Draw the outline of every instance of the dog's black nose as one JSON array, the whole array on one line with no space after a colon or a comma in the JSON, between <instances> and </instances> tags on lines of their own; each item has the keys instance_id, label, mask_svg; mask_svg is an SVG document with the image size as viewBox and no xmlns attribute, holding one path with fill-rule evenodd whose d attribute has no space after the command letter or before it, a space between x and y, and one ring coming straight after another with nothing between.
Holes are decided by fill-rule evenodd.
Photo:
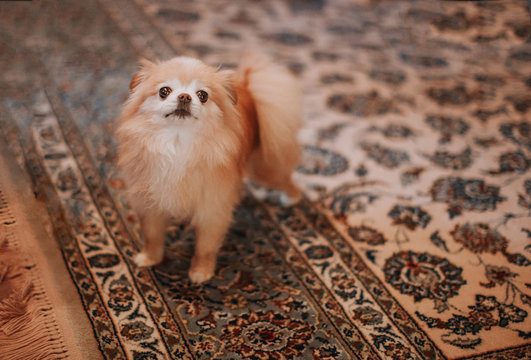
<instances>
[{"instance_id":1,"label":"dog's black nose","mask_svg":"<svg viewBox=\"0 0 531 360\"><path fill-rule=\"evenodd\" d=\"M178 98L179 102L186 104L191 102L192 99L190 95L186 93L182 93L178 95Z\"/></svg>"}]
</instances>

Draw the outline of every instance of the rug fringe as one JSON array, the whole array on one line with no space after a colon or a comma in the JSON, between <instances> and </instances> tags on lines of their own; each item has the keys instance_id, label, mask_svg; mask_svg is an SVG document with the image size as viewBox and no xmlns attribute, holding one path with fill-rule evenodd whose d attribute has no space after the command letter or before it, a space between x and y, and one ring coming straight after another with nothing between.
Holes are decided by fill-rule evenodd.
<instances>
[{"instance_id":1,"label":"rug fringe","mask_svg":"<svg viewBox=\"0 0 531 360\"><path fill-rule=\"evenodd\" d=\"M15 241L14 234L9 225L15 225L15 220L10 211L0 189L0 259L0 288L4 293L0 295L0 347L3 359L22 359L26 360L41 359L68 359L67 349L62 340L63 335L56 323L52 305L46 295L41 279L35 272L34 266L21 258L19 244Z\"/></svg>"},{"instance_id":2,"label":"rug fringe","mask_svg":"<svg viewBox=\"0 0 531 360\"><path fill-rule=\"evenodd\" d=\"M21 287L12 291L11 295L0 302L0 346L4 358L9 359L60 359L67 358L67 351L58 335L59 331L51 315L52 307L42 307L41 301L43 293L38 293L31 282L28 282Z\"/></svg>"}]
</instances>

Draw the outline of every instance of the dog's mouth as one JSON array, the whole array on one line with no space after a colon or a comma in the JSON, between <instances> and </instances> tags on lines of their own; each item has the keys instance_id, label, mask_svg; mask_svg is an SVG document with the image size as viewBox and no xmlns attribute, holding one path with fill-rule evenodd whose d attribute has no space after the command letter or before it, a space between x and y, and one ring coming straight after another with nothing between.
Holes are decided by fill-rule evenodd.
<instances>
[{"instance_id":1,"label":"dog's mouth","mask_svg":"<svg viewBox=\"0 0 531 360\"><path fill-rule=\"evenodd\" d=\"M190 111L186 109L182 108L177 108L177 109L166 115L164 116L167 117L168 117L173 115L178 117L181 118L187 117L192 115Z\"/></svg>"}]
</instances>

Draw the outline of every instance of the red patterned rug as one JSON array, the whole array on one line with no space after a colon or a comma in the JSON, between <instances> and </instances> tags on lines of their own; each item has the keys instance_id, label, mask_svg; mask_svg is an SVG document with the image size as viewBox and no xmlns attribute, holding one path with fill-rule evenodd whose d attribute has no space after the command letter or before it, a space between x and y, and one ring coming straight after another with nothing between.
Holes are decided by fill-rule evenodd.
<instances>
[{"instance_id":1,"label":"red patterned rug","mask_svg":"<svg viewBox=\"0 0 531 360\"><path fill-rule=\"evenodd\" d=\"M531 359L531 174L531 17L526 1L409 1L405 0L313 1L284 0L276 2L123 0L109 2L90 0L81 2L0 2L0 134L32 180L37 197L45 204L68 273L77 291L96 342L91 356L109 359L353 359ZM236 65L244 49L255 47L267 52L297 75L304 88L304 124L300 137L305 152L295 180L305 189L305 200L291 208L277 207L273 192L267 202L256 201L250 188L238 210L219 257L215 278L201 286L191 285L186 277L193 246L193 235L177 223L168 228L166 258L159 267L137 268L132 260L142 242L137 220L124 198L124 182L115 166L115 121L140 57L167 59L176 55L189 55L229 68Z\"/></svg>"}]
</instances>

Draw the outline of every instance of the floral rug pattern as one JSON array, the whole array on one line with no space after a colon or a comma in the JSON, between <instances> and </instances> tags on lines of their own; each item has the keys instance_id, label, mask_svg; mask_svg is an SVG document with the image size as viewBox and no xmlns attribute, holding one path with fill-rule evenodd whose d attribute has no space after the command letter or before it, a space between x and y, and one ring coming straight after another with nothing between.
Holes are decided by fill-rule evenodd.
<instances>
[{"instance_id":1,"label":"floral rug pattern","mask_svg":"<svg viewBox=\"0 0 531 360\"><path fill-rule=\"evenodd\" d=\"M312 1L285 0L272 2L127 0L89 2L0 2L0 94L0 134L34 183L37 198L45 202L72 281L76 284L104 359L235 359L462 359L531 358L531 121L531 17L526 1L453 2L400 0ZM305 199L293 208L279 208L275 191L265 203L256 201L250 184L221 251L216 277L202 286L191 286L186 275L193 248L193 234L180 224L172 224L167 231L167 251L164 263L150 269L137 268L132 260L142 242L137 220L124 198L125 181L115 167L115 121L140 57L159 58L187 54L227 68L235 67L243 50L258 48L286 66L299 78L304 90L303 160L294 177L305 191Z\"/></svg>"}]
</instances>

